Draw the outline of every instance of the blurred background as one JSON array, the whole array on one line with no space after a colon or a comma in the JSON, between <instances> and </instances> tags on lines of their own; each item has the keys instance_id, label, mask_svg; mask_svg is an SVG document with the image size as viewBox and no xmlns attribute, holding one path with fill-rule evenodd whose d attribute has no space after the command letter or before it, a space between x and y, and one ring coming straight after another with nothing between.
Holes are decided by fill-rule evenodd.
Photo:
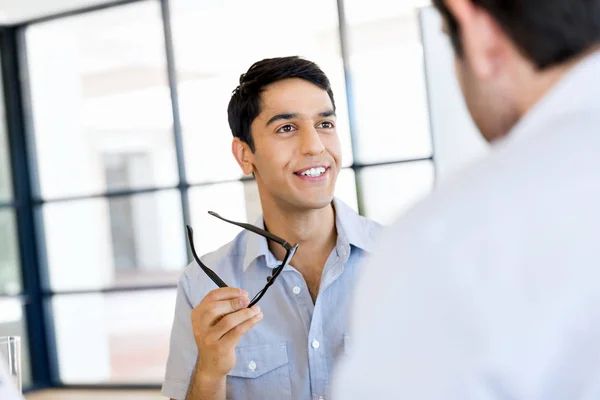
<instances>
[{"instance_id":1,"label":"blurred background","mask_svg":"<svg viewBox=\"0 0 600 400\"><path fill-rule=\"evenodd\" d=\"M174 307L177 278L189 261L183 227L186 222L194 226L200 253L208 252L231 240L238 230L207 215L209 209L233 219L255 222L261 210L255 183L243 177L230 152L231 137L225 108L240 75L257 59L298 54L318 63L331 79L338 109L338 131L343 142L345 167L338 180L337 195L360 213L387 225L463 164L486 152L465 110L453 74L451 47L441 32L439 17L426 0L219 0L136 0L112 2L97 0L0 0L0 53L2 76L0 115L0 335L22 335L24 342L24 388L30 393L41 388L158 388L163 376Z\"/></svg>"}]
</instances>

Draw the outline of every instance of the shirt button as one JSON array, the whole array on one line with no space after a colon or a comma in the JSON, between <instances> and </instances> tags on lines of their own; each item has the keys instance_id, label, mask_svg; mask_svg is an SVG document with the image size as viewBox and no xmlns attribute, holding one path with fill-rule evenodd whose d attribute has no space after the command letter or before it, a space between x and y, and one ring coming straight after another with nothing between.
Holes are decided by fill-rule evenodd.
<instances>
[{"instance_id":1,"label":"shirt button","mask_svg":"<svg viewBox=\"0 0 600 400\"><path fill-rule=\"evenodd\" d=\"M298 295L301 291L301 288L299 286L295 286L292 290L294 294Z\"/></svg>"},{"instance_id":2,"label":"shirt button","mask_svg":"<svg viewBox=\"0 0 600 400\"><path fill-rule=\"evenodd\" d=\"M317 349L321 346L320 345L319 341L315 339L314 341L313 339L312 345L313 349Z\"/></svg>"},{"instance_id":3,"label":"shirt button","mask_svg":"<svg viewBox=\"0 0 600 400\"><path fill-rule=\"evenodd\" d=\"M248 368L252 371L254 371L257 367L256 363L253 361L251 361L248 366Z\"/></svg>"}]
</instances>

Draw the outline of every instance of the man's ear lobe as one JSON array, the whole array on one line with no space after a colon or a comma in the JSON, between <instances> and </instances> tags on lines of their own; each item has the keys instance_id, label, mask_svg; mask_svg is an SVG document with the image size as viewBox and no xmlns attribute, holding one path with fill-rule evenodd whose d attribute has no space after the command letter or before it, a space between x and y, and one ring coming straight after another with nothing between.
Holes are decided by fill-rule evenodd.
<instances>
[{"instance_id":1,"label":"man's ear lobe","mask_svg":"<svg viewBox=\"0 0 600 400\"><path fill-rule=\"evenodd\" d=\"M248 144L235 137L232 142L232 153L238 164L242 170L245 175L249 175L253 173L253 154Z\"/></svg>"}]
</instances>

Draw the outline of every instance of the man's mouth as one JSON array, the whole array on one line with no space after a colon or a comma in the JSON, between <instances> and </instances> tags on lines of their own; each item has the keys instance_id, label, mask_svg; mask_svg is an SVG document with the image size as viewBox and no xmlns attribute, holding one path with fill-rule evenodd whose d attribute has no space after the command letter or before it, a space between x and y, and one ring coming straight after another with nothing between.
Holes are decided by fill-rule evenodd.
<instances>
[{"instance_id":1,"label":"man's mouth","mask_svg":"<svg viewBox=\"0 0 600 400\"><path fill-rule=\"evenodd\" d=\"M295 173L297 175L302 176L306 176L312 178L316 178L321 176L327 171L327 167L318 166L320 167L315 167L300 171Z\"/></svg>"}]
</instances>

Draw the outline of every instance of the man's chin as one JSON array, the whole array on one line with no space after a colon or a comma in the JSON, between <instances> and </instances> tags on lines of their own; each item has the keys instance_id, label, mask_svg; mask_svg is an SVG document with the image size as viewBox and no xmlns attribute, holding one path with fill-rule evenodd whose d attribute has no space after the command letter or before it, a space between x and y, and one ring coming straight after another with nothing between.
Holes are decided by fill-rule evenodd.
<instances>
[{"instance_id":1,"label":"man's chin","mask_svg":"<svg viewBox=\"0 0 600 400\"><path fill-rule=\"evenodd\" d=\"M302 199L298 199L297 204L297 208L308 211L311 210L318 210L323 209L331 205L334 195L323 195L321 196L308 196Z\"/></svg>"}]
</instances>

